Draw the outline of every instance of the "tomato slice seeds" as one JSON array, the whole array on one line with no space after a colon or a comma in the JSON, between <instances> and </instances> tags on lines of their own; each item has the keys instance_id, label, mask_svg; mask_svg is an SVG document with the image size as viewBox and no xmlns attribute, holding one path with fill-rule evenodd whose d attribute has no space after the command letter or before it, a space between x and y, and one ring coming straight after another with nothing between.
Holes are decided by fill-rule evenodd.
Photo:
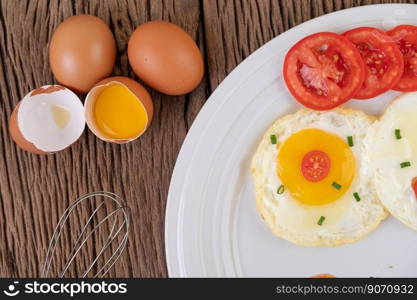
<instances>
[{"instance_id":1,"label":"tomato slice seeds","mask_svg":"<svg viewBox=\"0 0 417 300\"><path fill-rule=\"evenodd\" d=\"M395 90L407 92L413 91L417 91L417 27L412 25L400 25L392 29L387 32L388 35L391 36L398 46L403 56L404 64L404 70L403 74L401 78L398 82L393 88Z\"/></svg>"},{"instance_id":2,"label":"tomato slice seeds","mask_svg":"<svg viewBox=\"0 0 417 300\"><path fill-rule=\"evenodd\" d=\"M393 88L398 83L402 76L404 67L403 55L392 38L379 29L371 27L359 27L348 31L343 34L348 39L356 46L360 53L365 65L365 80L360 90L352 97L359 99L367 99L372 98Z\"/></svg>"},{"instance_id":3,"label":"tomato slice seeds","mask_svg":"<svg viewBox=\"0 0 417 300\"><path fill-rule=\"evenodd\" d=\"M310 108L318 110L325 110L333 108L347 101L361 88L365 74L365 68L359 52L353 44L347 39L337 34L329 32L321 32L306 37L293 46L287 54L284 63L284 79L291 94L301 103Z\"/></svg>"},{"instance_id":4,"label":"tomato slice seeds","mask_svg":"<svg viewBox=\"0 0 417 300\"><path fill-rule=\"evenodd\" d=\"M309 181L313 182L317 182L322 180L329 174L331 162L329 156L325 152L318 150L314 150L307 153L303 158L301 164L301 171L304 177Z\"/></svg>"}]
</instances>

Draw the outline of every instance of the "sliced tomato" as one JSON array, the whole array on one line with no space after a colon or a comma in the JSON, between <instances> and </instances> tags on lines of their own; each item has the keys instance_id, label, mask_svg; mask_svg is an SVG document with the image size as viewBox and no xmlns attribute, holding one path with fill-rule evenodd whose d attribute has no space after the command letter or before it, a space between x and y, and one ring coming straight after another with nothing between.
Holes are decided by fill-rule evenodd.
<instances>
[{"instance_id":1,"label":"sliced tomato","mask_svg":"<svg viewBox=\"0 0 417 300\"><path fill-rule=\"evenodd\" d=\"M412 183L412 187L416 197L417 199L417 177L415 177L414 179L413 177Z\"/></svg>"},{"instance_id":2,"label":"sliced tomato","mask_svg":"<svg viewBox=\"0 0 417 300\"><path fill-rule=\"evenodd\" d=\"M328 273L322 273L324 274L318 274L311 277L313 278L337 278L333 275Z\"/></svg>"},{"instance_id":3,"label":"sliced tomato","mask_svg":"<svg viewBox=\"0 0 417 300\"><path fill-rule=\"evenodd\" d=\"M284 79L291 94L301 103L310 108L318 110L324 110L331 109L349 100L361 87L364 81L365 71L364 65L359 52L353 44L349 40L342 36L331 32L320 32L306 37L298 42L290 49L285 58L283 71Z\"/></svg>"},{"instance_id":4,"label":"sliced tomato","mask_svg":"<svg viewBox=\"0 0 417 300\"><path fill-rule=\"evenodd\" d=\"M403 73L404 67L403 55L392 38L379 29L371 27L359 27L348 31L342 35L347 38L357 47L365 64L365 79L361 89L352 97L359 99L367 99L372 98L393 88L399 81Z\"/></svg>"},{"instance_id":5,"label":"sliced tomato","mask_svg":"<svg viewBox=\"0 0 417 300\"><path fill-rule=\"evenodd\" d=\"M402 53L404 62L404 70L403 74L401 78L398 82L393 88L394 89L400 91L408 92L413 91L417 91L417 27L412 25L400 25L386 32L388 35L392 37L400 49Z\"/></svg>"},{"instance_id":6,"label":"sliced tomato","mask_svg":"<svg viewBox=\"0 0 417 300\"><path fill-rule=\"evenodd\" d=\"M323 180L328 174L330 170L330 164L331 164L329 156L325 152L318 150L314 150L309 152L303 157L301 165L301 170L303 175L308 181L317 182Z\"/></svg>"}]
</instances>

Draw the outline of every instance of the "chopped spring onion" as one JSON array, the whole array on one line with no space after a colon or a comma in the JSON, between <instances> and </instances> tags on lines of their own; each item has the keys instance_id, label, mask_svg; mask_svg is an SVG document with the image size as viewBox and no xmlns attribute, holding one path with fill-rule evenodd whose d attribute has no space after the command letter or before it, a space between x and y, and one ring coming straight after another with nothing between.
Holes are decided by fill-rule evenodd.
<instances>
[{"instance_id":1,"label":"chopped spring onion","mask_svg":"<svg viewBox=\"0 0 417 300\"><path fill-rule=\"evenodd\" d=\"M412 164L408 161L400 163L401 168L410 167L411 165Z\"/></svg>"},{"instance_id":2,"label":"chopped spring onion","mask_svg":"<svg viewBox=\"0 0 417 300\"><path fill-rule=\"evenodd\" d=\"M355 146L354 145L353 141L353 137L352 136L348 136L347 139L348 145L351 147Z\"/></svg>"},{"instance_id":3,"label":"chopped spring onion","mask_svg":"<svg viewBox=\"0 0 417 300\"><path fill-rule=\"evenodd\" d=\"M397 140L398 138L398 140L402 138L400 129L395 129L395 136Z\"/></svg>"},{"instance_id":4,"label":"chopped spring onion","mask_svg":"<svg viewBox=\"0 0 417 300\"><path fill-rule=\"evenodd\" d=\"M278 189L277 188L277 193L280 194L284 193L285 188L284 185L280 185Z\"/></svg>"},{"instance_id":5,"label":"chopped spring onion","mask_svg":"<svg viewBox=\"0 0 417 300\"><path fill-rule=\"evenodd\" d=\"M356 192L354 193L353 194L353 195L357 202L359 202L361 199L358 193Z\"/></svg>"},{"instance_id":6,"label":"chopped spring onion","mask_svg":"<svg viewBox=\"0 0 417 300\"><path fill-rule=\"evenodd\" d=\"M325 218L324 216L321 216L318 221L317 224L320 226L322 226L323 222L324 222Z\"/></svg>"},{"instance_id":7,"label":"chopped spring onion","mask_svg":"<svg viewBox=\"0 0 417 300\"><path fill-rule=\"evenodd\" d=\"M271 144L276 144L277 143L277 139L276 135L270 135L270 138Z\"/></svg>"},{"instance_id":8,"label":"chopped spring onion","mask_svg":"<svg viewBox=\"0 0 417 300\"><path fill-rule=\"evenodd\" d=\"M338 190L340 190L342 186L336 182L334 182L333 181L332 186Z\"/></svg>"}]
</instances>

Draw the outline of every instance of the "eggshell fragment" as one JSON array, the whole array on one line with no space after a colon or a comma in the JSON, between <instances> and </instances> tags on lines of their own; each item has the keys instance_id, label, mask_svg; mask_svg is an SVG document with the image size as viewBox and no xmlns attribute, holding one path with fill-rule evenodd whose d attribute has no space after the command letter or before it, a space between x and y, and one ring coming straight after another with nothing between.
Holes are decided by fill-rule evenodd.
<instances>
[{"instance_id":1,"label":"eggshell fragment","mask_svg":"<svg viewBox=\"0 0 417 300\"><path fill-rule=\"evenodd\" d=\"M77 140L81 135L85 126L84 110L81 101L75 94L65 87L57 85L47 85L34 90L27 94L18 104L15 108L11 116L9 123L9 129L12 139L24 150L37 154L43 154L56 152L65 149Z\"/></svg>"},{"instance_id":2,"label":"eggshell fragment","mask_svg":"<svg viewBox=\"0 0 417 300\"><path fill-rule=\"evenodd\" d=\"M149 94L144 87L137 82L129 78L120 76L116 76L107 78L101 81L87 94L84 106L85 106L85 117L88 127L96 136L104 141L116 143L120 144L127 143L136 139L142 135L150 125L153 118L153 102ZM104 89L113 84L120 84L127 88L138 100L146 111L147 117L147 124L145 129L132 139L120 139L110 138L101 132L95 122L94 111L94 107L98 97Z\"/></svg>"},{"instance_id":3,"label":"eggshell fragment","mask_svg":"<svg viewBox=\"0 0 417 300\"><path fill-rule=\"evenodd\" d=\"M26 151L30 152L34 154L47 154L47 152L42 151L36 148L36 146L32 143L26 140L19 129L18 124L17 116L20 103L19 104L18 103L13 111L9 121L9 131L12 138L19 147Z\"/></svg>"},{"instance_id":4,"label":"eggshell fragment","mask_svg":"<svg viewBox=\"0 0 417 300\"><path fill-rule=\"evenodd\" d=\"M189 92L196 88L202 79L204 71L204 65L202 56L198 47L190 35L177 25L168 22L160 21L153 21L141 25L133 32L128 43L128 56L130 64L133 70L146 84L163 93L170 95L181 95Z\"/></svg>"},{"instance_id":5,"label":"eggshell fragment","mask_svg":"<svg viewBox=\"0 0 417 300\"><path fill-rule=\"evenodd\" d=\"M62 22L55 31L52 37L49 48L49 58L52 71L56 79L62 84L77 92L86 93L99 81L109 75L112 71L114 66L116 53L116 44L112 33L107 25L100 19L94 16L81 14L69 18Z\"/></svg>"}]
</instances>

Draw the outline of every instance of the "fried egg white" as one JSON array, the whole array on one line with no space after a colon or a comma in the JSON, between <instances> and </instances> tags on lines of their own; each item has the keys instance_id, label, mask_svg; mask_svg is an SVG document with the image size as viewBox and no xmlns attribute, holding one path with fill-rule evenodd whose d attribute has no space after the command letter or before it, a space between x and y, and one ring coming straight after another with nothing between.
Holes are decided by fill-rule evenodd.
<instances>
[{"instance_id":1,"label":"fried egg white","mask_svg":"<svg viewBox=\"0 0 417 300\"><path fill-rule=\"evenodd\" d=\"M391 214L408 226L417 230L417 199L412 187L413 179L417 177L417 92L401 94L390 104L389 104L381 118L372 125L365 140L365 144L370 167L374 170L374 179L377 192L381 201Z\"/></svg>"},{"instance_id":2,"label":"fried egg white","mask_svg":"<svg viewBox=\"0 0 417 300\"><path fill-rule=\"evenodd\" d=\"M374 122L374 118L360 111L344 108L338 108L331 111L316 111L304 109L277 120L265 133L252 159L252 172L256 193L256 203L257 209L273 233L278 236L296 244L304 246L334 246L359 240L375 229L386 216L387 212L382 205L377 196L370 171L364 162L364 140L368 127ZM328 154L330 161L330 170L325 178L313 183L302 176L300 162L305 152L319 150ZM348 145L349 135L354 146ZM353 195L359 196L359 201Z\"/></svg>"}]
</instances>

